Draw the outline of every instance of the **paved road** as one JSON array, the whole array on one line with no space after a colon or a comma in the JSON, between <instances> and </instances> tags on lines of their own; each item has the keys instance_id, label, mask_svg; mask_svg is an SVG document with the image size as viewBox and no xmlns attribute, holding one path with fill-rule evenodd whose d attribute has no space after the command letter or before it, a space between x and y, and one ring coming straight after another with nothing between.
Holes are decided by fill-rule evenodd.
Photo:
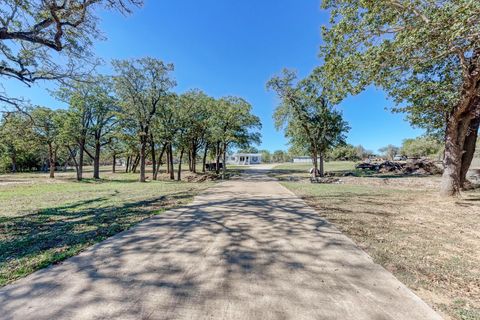
<instances>
[{"instance_id":1,"label":"paved road","mask_svg":"<svg viewBox=\"0 0 480 320\"><path fill-rule=\"evenodd\" d=\"M287 190L258 171L252 171L241 178L219 184L202 195L186 208L171 211L142 223L135 228L112 238L63 263L38 272L0 290L0 319L218 319L366 319L370 320L393 319L441 319L438 315L387 271L372 262L371 258Z\"/></svg>"}]
</instances>

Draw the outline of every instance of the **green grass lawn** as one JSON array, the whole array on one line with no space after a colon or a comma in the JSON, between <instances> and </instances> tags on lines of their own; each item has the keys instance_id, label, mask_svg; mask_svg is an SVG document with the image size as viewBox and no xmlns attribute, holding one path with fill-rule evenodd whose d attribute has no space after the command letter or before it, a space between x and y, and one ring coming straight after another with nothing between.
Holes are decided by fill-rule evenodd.
<instances>
[{"instance_id":1,"label":"green grass lawn","mask_svg":"<svg viewBox=\"0 0 480 320\"><path fill-rule=\"evenodd\" d=\"M309 171L314 166L310 163L284 163L275 166L270 172L269 175L274 177L281 181L283 180L300 179L311 177ZM326 173L332 173L341 175L345 172L353 172L357 175L361 175L364 173L355 169L355 162L347 161L330 161L324 163L324 169Z\"/></svg>"},{"instance_id":2,"label":"green grass lawn","mask_svg":"<svg viewBox=\"0 0 480 320\"><path fill-rule=\"evenodd\" d=\"M329 161L324 163L324 167L326 172L333 171L344 171L355 170L355 162L347 161ZM284 163L274 167L275 170L280 170L300 172L305 172L308 174L309 170L314 166L310 163Z\"/></svg>"},{"instance_id":3,"label":"green grass lawn","mask_svg":"<svg viewBox=\"0 0 480 320\"><path fill-rule=\"evenodd\" d=\"M110 174L103 172L105 179L98 181L87 179L82 182L75 182L73 172L59 174L55 180L48 179L45 174L20 174L0 176L0 285L4 285L44 267L77 254L87 247L126 229L147 218L190 201L194 195L212 185L212 182L200 183L172 182L168 181L152 181L144 184L137 182L138 174ZM86 176L90 175L87 171Z\"/></svg>"}]
</instances>

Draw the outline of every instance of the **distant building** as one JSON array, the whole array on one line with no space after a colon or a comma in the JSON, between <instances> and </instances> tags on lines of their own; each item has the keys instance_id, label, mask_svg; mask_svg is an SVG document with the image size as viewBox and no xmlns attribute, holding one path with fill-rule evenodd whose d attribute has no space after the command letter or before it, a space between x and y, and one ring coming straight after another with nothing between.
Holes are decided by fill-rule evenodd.
<instances>
[{"instance_id":1,"label":"distant building","mask_svg":"<svg viewBox=\"0 0 480 320\"><path fill-rule=\"evenodd\" d=\"M238 153L230 156L228 156L227 162L228 164L239 165L246 165L261 164L262 162L262 156L261 154L249 153Z\"/></svg>"},{"instance_id":2,"label":"distant building","mask_svg":"<svg viewBox=\"0 0 480 320\"><path fill-rule=\"evenodd\" d=\"M296 156L298 157L293 157L293 162L296 163L310 163L311 165L312 161L312 158L308 156Z\"/></svg>"}]
</instances>

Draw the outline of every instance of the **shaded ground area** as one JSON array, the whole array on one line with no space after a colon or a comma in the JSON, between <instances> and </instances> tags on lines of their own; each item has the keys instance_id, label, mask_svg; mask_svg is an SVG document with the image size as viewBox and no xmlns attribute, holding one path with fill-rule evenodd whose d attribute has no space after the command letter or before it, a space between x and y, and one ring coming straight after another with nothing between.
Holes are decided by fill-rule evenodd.
<instances>
[{"instance_id":1,"label":"shaded ground area","mask_svg":"<svg viewBox=\"0 0 480 320\"><path fill-rule=\"evenodd\" d=\"M39 269L72 256L89 246L126 229L145 219L191 200L195 194L211 185L207 183L203 184L170 182L152 182L145 184L138 183L136 175L124 174L106 175L107 179L96 181L87 179L83 182L75 182L73 173L61 173L58 179L52 180L40 174L19 174L2 176L2 180L10 182L0 186L0 286L29 274ZM20 184L12 181L27 181Z\"/></svg>"},{"instance_id":2,"label":"shaded ground area","mask_svg":"<svg viewBox=\"0 0 480 320\"><path fill-rule=\"evenodd\" d=\"M283 184L316 208L320 215L333 223L373 257L374 261L385 267L422 298L444 314L446 318L469 320L480 320L480 228L480 190L465 192L461 199L446 199L438 196L438 188L441 178L437 176L425 177L372 176L374 177L341 177L342 184L319 185L309 183L307 177L296 181L285 180Z\"/></svg>"},{"instance_id":3,"label":"shaded ground area","mask_svg":"<svg viewBox=\"0 0 480 320\"><path fill-rule=\"evenodd\" d=\"M106 241L61 264L38 272L0 290L0 308L4 319L109 319L113 318L130 319L391 319L441 319L431 309L388 272L372 262L371 258L289 191L259 172L252 171L241 178L218 184L200 196L185 208L168 211Z\"/></svg>"}]
</instances>

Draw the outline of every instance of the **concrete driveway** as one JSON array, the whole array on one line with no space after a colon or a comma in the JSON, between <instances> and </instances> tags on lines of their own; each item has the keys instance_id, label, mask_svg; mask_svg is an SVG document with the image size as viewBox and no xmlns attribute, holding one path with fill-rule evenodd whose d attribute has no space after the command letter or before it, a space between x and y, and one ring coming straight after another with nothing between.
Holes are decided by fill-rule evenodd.
<instances>
[{"instance_id":1,"label":"concrete driveway","mask_svg":"<svg viewBox=\"0 0 480 320\"><path fill-rule=\"evenodd\" d=\"M221 183L196 198L192 204L184 208L170 211L140 224L131 230L117 235L58 265L42 270L0 290L0 319L250 319L363 319L368 320L395 319L442 319L434 311L383 268L373 263L370 257L294 195L258 170L252 170L241 178Z\"/></svg>"}]
</instances>

